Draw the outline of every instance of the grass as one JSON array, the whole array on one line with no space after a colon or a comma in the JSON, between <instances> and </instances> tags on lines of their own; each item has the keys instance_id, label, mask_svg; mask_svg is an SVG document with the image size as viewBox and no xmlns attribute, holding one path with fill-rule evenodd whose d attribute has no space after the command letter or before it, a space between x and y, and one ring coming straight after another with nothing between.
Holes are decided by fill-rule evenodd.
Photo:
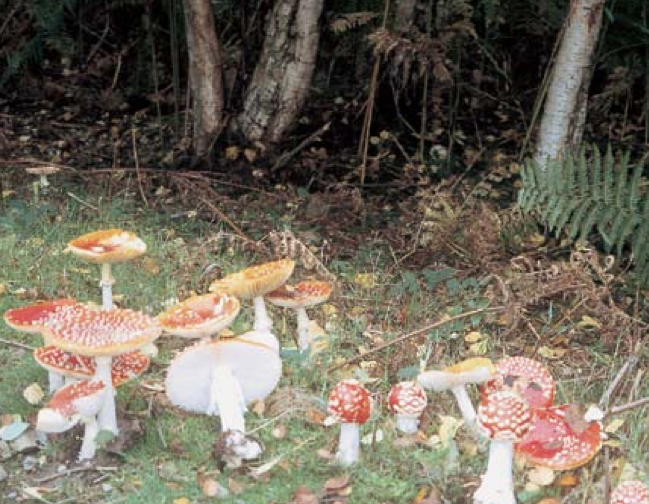
<instances>
[{"instance_id":1,"label":"grass","mask_svg":"<svg viewBox=\"0 0 649 504\"><path fill-rule=\"evenodd\" d=\"M449 394L429 395L431 403L422 422L422 437L407 446L400 446L393 422L381 403L362 435L383 434L362 447L363 462L352 468L339 468L324 456L336 449L337 427L324 427L312 419L322 412L330 386L341 377L356 376L380 399L396 380L414 376L420 357L427 356L429 367L454 363L478 349L494 359L504 354L529 354L539 347L539 341L507 334L494 315L481 315L441 327L331 373L326 369L446 315L453 315L485 306L490 282L484 275L457 275L453 268L415 271L399 268L386 246L368 241L368 245L343 256L325 258L330 270L341 280L337 295L326 308L313 310L313 315L330 335L329 346L309 362L286 353L284 374L277 393L266 401L265 409L248 413L247 424L267 447L263 460L241 469L222 468L212 451L219 432L218 419L184 413L167 404L164 395L147 386L162 382L169 359L187 342L164 336L159 340L160 352L146 376L118 390L120 415L138 428L127 431L128 445L117 453L101 451L95 464L111 470L80 472L40 483L40 479L55 472L60 465L75 467L79 430L53 437L48 447L38 452L35 469L23 469L24 453L0 463L10 475L0 486L0 501L27 487L47 487L53 491L43 495L44 502L181 504L211 502L199 482L212 478L231 491L223 502L258 504L292 502L296 489L302 486L326 500L365 504L414 502L435 488L447 503L468 502L485 466L485 457L461 428L449 446L432 442L442 423L439 415L459 416ZM9 199L0 217L0 312L46 298L69 297L100 302L99 268L62 253L68 240L97 228L122 227L138 234L149 246L146 258L114 268L116 299L120 305L156 314L169 304L194 292L205 292L211 278L269 258L248 249L211 240L219 228L195 218L178 219L140 207L125 198L113 202L85 193L82 199L101 209L101 213L71 198L44 198L38 206L16 196ZM595 402L626 357L621 351L624 333L617 344L606 344L570 320L560 330L570 337L566 358L545 361L559 379L558 396L561 401ZM28 350L0 343L0 361L6 371L0 376L0 414L18 414L32 423L39 409L22 398L24 388L35 381L46 388L46 374L36 366ZM611 460L626 460L642 474L648 467L647 407L624 414L624 424L612 435ZM293 314L270 307L283 345L292 346ZM635 375L634 398L648 395L646 349ZM12 332L5 327L0 336L29 346L40 346L40 337ZM558 495L562 490L556 486L518 495L526 502L536 502L544 495ZM237 333L249 329L253 311L247 305L231 328ZM552 338L556 315L550 311L537 314ZM597 462L581 473L584 486L590 473L597 482L604 472ZM255 477L253 469L271 461L277 462L269 471ZM349 482L334 490L326 482L349 476ZM525 471L518 471L517 488L523 489ZM479 333L478 341L466 337L470 332Z\"/></svg>"}]
</instances>

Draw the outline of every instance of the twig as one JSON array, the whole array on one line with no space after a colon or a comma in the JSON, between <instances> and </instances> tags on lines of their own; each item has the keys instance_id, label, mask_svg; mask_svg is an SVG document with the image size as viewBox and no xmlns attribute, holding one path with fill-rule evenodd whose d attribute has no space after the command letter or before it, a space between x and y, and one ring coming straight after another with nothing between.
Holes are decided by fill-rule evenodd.
<instances>
[{"instance_id":1,"label":"twig","mask_svg":"<svg viewBox=\"0 0 649 504\"><path fill-rule=\"evenodd\" d=\"M649 397L645 397L619 406L615 406L610 409L609 415L619 414L626 411L647 405L649 404Z\"/></svg>"},{"instance_id":2,"label":"twig","mask_svg":"<svg viewBox=\"0 0 649 504\"><path fill-rule=\"evenodd\" d=\"M219 216L239 237L244 239L248 241L254 241L247 236L232 220L219 209L215 205L203 198L200 198L200 201L204 204L213 212Z\"/></svg>"},{"instance_id":3,"label":"twig","mask_svg":"<svg viewBox=\"0 0 649 504\"><path fill-rule=\"evenodd\" d=\"M331 122L327 122L321 127L298 144L295 148L288 152L281 155L271 168L271 172L274 172L282 168L294 157L317 139L320 135L329 130Z\"/></svg>"},{"instance_id":4,"label":"twig","mask_svg":"<svg viewBox=\"0 0 649 504\"><path fill-rule=\"evenodd\" d=\"M76 473L91 471L105 472L112 471L116 471L118 467L111 467L95 466L89 465L91 466L86 466L73 468L37 479L34 480L34 482L39 484L54 480L62 477L66 477Z\"/></svg>"},{"instance_id":5,"label":"twig","mask_svg":"<svg viewBox=\"0 0 649 504\"><path fill-rule=\"evenodd\" d=\"M141 197L144 202L146 207L149 207L149 204L144 192L140 171L139 165L139 161L137 147L136 131L134 127L131 130L133 153L136 172L136 176Z\"/></svg>"},{"instance_id":6,"label":"twig","mask_svg":"<svg viewBox=\"0 0 649 504\"><path fill-rule=\"evenodd\" d=\"M357 361L391 346L400 343L420 334L453 322L482 313L500 311L504 310L505 306L493 306L467 312L448 318L440 320L394 339L386 343L372 349L364 353L351 358L341 363L329 368L328 371L330 372Z\"/></svg>"},{"instance_id":7,"label":"twig","mask_svg":"<svg viewBox=\"0 0 649 504\"><path fill-rule=\"evenodd\" d=\"M5 338L0 338L0 343L32 351L36 349L34 347L14 341L3 339Z\"/></svg>"},{"instance_id":8,"label":"twig","mask_svg":"<svg viewBox=\"0 0 649 504\"><path fill-rule=\"evenodd\" d=\"M602 395L598 405L604 409L608 409L608 406L613 400L617 394L624 379L632 370L637 365L638 357L636 354L631 354L624 363L612 381Z\"/></svg>"},{"instance_id":9,"label":"twig","mask_svg":"<svg viewBox=\"0 0 649 504\"><path fill-rule=\"evenodd\" d=\"M96 211L100 211L100 208L97 207L83 200L82 199L71 192L67 192L67 195L84 206Z\"/></svg>"}]
</instances>

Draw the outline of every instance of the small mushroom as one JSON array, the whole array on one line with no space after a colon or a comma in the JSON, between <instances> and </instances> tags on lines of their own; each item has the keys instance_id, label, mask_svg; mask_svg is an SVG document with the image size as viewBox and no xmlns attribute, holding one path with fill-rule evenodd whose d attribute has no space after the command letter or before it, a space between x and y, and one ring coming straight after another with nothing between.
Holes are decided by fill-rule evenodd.
<instances>
[{"instance_id":1,"label":"small mushroom","mask_svg":"<svg viewBox=\"0 0 649 504\"><path fill-rule=\"evenodd\" d=\"M396 418L396 426L398 430L407 434L415 434L418 430L419 422L419 418L427 405L428 401L425 392L421 386L413 381L405 381L396 384L391 388L387 398L388 406L391 412L395 414Z\"/></svg>"},{"instance_id":2,"label":"small mushroom","mask_svg":"<svg viewBox=\"0 0 649 504\"><path fill-rule=\"evenodd\" d=\"M298 345L300 352L304 352L308 350L311 339L309 332L309 326L310 320L305 309L325 302L328 299L332 291L332 286L330 283L321 281L305 281L294 285L285 285L265 295L265 297L271 304L282 307L290 308L296 311L297 319Z\"/></svg>"},{"instance_id":3,"label":"small mushroom","mask_svg":"<svg viewBox=\"0 0 649 504\"><path fill-rule=\"evenodd\" d=\"M473 504L516 504L513 479L513 464L514 442L519 441L529 430L533 426L534 414L527 402L514 392L507 390L500 390L489 394L483 394L478 410L477 420L480 433L490 439L488 465L480 485L473 497Z\"/></svg>"},{"instance_id":4,"label":"small mushroom","mask_svg":"<svg viewBox=\"0 0 649 504\"><path fill-rule=\"evenodd\" d=\"M467 359L455 365L439 370L431 370L421 373L417 379L418 383L426 389L438 392L450 390L456 399L465 424L470 429L475 432L476 426L476 412L466 389L466 385L472 383L476 384L483 383L493 378L495 370L491 361L487 358L477 357Z\"/></svg>"},{"instance_id":5,"label":"small mushroom","mask_svg":"<svg viewBox=\"0 0 649 504\"><path fill-rule=\"evenodd\" d=\"M331 420L341 424L340 436L336 456L336 460L341 464L347 466L358 462L360 451L360 434L359 425L365 423L369 419L371 407L369 392L355 379L346 379L336 384L330 394L328 402L328 410Z\"/></svg>"},{"instance_id":6,"label":"small mushroom","mask_svg":"<svg viewBox=\"0 0 649 504\"><path fill-rule=\"evenodd\" d=\"M145 243L133 233L119 229L110 229L92 232L81 236L69 242L66 251L89 262L101 264L101 277L100 286L102 290L102 306L106 309L113 309L112 287L115 281L112 275L111 264L128 261L140 256L146 252L147 247Z\"/></svg>"},{"instance_id":7,"label":"small mushroom","mask_svg":"<svg viewBox=\"0 0 649 504\"><path fill-rule=\"evenodd\" d=\"M46 407L40 410L37 419L36 429L48 433L57 433L66 431L81 421L85 427L84 437L79 455L80 460L93 459L96 449L95 438L99 430L96 417L104 401L104 395L108 392L103 382L83 380L66 385L56 392Z\"/></svg>"},{"instance_id":8,"label":"small mushroom","mask_svg":"<svg viewBox=\"0 0 649 504\"><path fill-rule=\"evenodd\" d=\"M53 175L59 172L62 168L52 165L42 165L40 166L34 166L25 168L25 171L30 174L39 176L39 180L33 183L33 194L35 202L38 202L39 198L39 194L41 190L45 193L51 184L46 176Z\"/></svg>"},{"instance_id":9,"label":"small mushroom","mask_svg":"<svg viewBox=\"0 0 649 504\"><path fill-rule=\"evenodd\" d=\"M158 319L164 332L176 336L187 338L207 338L217 333L229 325L236 317L240 309L240 302L236 297L222 293L211 293L203 295L193 296L167 309L158 315Z\"/></svg>"},{"instance_id":10,"label":"small mushroom","mask_svg":"<svg viewBox=\"0 0 649 504\"><path fill-rule=\"evenodd\" d=\"M253 299L255 314L254 331L272 331L272 322L267 312L263 296L283 285L292 274L295 264L293 260L286 258L281 260L269 262L247 268L214 281L209 285L209 291L229 294L241 299Z\"/></svg>"},{"instance_id":11,"label":"small mushroom","mask_svg":"<svg viewBox=\"0 0 649 504\"><path fill-rule=\"evenodd\" d=\"M649 488L642 482L635 480L629 480L618 484L611 494L610 504L649 504Z\"/></svg>"}]
</instances>

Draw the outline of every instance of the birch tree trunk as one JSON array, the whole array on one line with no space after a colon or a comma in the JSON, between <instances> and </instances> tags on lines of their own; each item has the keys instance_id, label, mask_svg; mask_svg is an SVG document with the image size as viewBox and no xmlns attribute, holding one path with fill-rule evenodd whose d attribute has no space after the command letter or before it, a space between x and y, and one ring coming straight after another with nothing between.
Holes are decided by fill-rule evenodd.
<instances>
[{"instance_id":1,"label":"birch tree trunk","mask_svg":"<svg viewBox=\"0 0 649 504\"><path fill-rule=\"evenodd\" d=\"M192 113L193 143L196 154L202 156L207 153L213 140L220 133L223 126L223 106L224 102L222 76L222 59L211 7L210 0L183 0L189 58L189 77L192 100Z\"/></svg>"},{"instance_id":2,"label":"birch tree trunk","mask_svg":"<svg viewBox=\"0 0 649 504\"><path fill-rule=\"evenodd\" d=\"M269 19L264 44L260 58L246 92L242 111L233 123L233 128L244 135L249 142L277 143L292 125L306 98L315 65L319 39L319 20L323 5L323 0L278 0Z\"/></svg>"},{"instance_id":3,"label":"birch tree trunk","mask_svg":"<svg viewBox=\"0 0 649 504\"><path fill-rule=\"evenodd\" d=\"M603 8L606 0L572 0L566 20L551 78L543 114L540 125L534 159L542 168L548 159L560 158L566 149L576 149L580 144L585 122L588 91L592 74L592 62L602 21Z\"/></svg>"}]
</instances>

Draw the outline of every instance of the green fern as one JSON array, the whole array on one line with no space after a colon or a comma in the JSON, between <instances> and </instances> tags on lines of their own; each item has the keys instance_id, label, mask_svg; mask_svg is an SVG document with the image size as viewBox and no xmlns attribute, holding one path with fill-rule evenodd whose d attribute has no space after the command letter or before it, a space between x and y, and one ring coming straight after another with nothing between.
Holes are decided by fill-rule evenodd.
<instances>
[{"instance_id":1,"label":"green fern","mask_svg":"<svg viewBox=\"0 0 649 504\"><path fill-rule=\"evenodd\" d=\"M565 233L570 240L584 240L595 231L601 236L605 250L621 256L624 246L630 246L635 264L636 276L642 284L649 284L649 193L642 191L643 164L631 166L628 153L617 158L609 147L604 155L597 149L583 150L576 156L568 155L565 159L550 161L541 169L533 160L527 160L521 172L523 187L519 192L518 202L523 211L536 213L556 236Z\"/></svg>"}]
</instances>

